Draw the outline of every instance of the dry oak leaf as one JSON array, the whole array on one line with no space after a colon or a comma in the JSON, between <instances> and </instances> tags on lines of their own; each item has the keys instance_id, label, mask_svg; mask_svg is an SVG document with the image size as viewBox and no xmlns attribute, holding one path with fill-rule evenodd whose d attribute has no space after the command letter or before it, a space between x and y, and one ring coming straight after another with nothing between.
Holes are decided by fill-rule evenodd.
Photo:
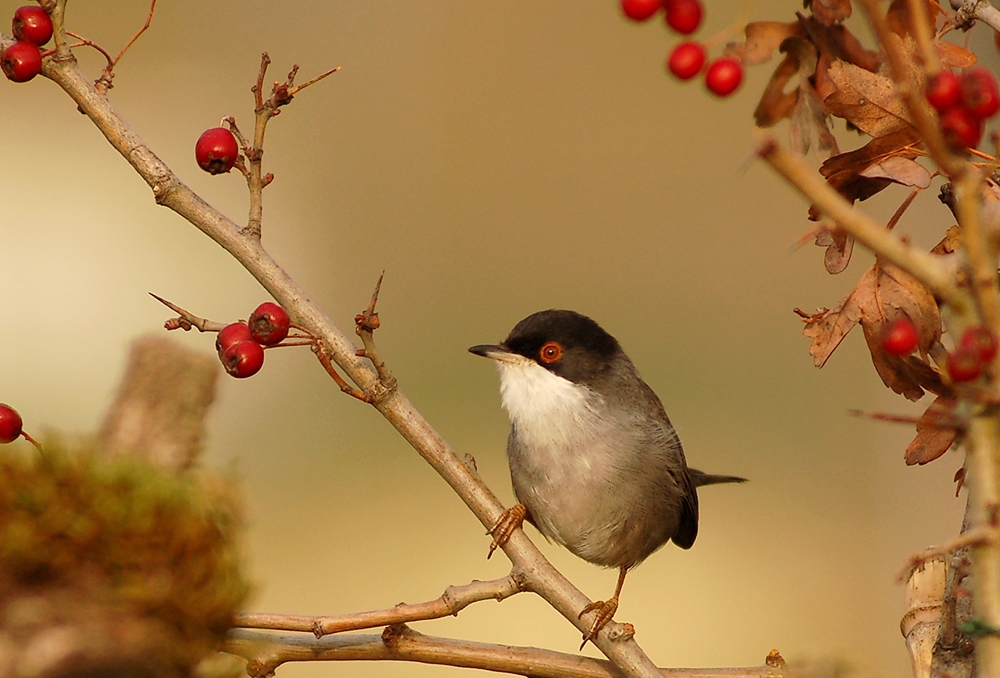
<instances>
[{"instance_id":1,"label":"dry oak leaf","mask_svg":"<svg viewBox=\"0 0 1000 678\"><path fill-rule=\"evenodd\" d=\"M948 68L967 68L977 63L978 59L974 53L956 44L942 40L936 40L935 47L942 66Z\"/></svg>"},{"instance_id":2,"label":"dry oak leaf","mask_svg":"<svg viewBox=\"0 0 1000 678\"><path fill-rule=\"evenodd\" d=\"M950 448L964 428L955 411L958 402L956 399L938 396L916 422L916 435L905 451L904 458L907 465L923 465L940 457Z\"/></svg>"},{"instance_id":3,"label":"dry oak leaf","mask_svg":"<svg viewBox=\"0 0 1000 678\"><path fill-rule=\"evenodd\" d=\"M817 52L811 43L801 37L791 37L782 42L779 49L786 55L781 64L776 68L769 81L754 112L756 125L761 128L771 127L783 119L790 116L799 99L799 92L803 83L808 84L808 79L815 71L817 63ZM790 91L786 91L788 84L797 74L799 86Z\"/></svg>"},{"instance_id":4,"label":"dry oak leaf","mask_svg":"<svg viewBox=\"0 0 1000 678\"><path fill-rule=\"evenodd\" d=\"M824 265L827 272L833 275L843 272L849 264L853 250L854 238L841 228L835 227L822 228L816 235L815 242L817 246L826 248L824 259Z\"/></svg>"},{"instance_id":5,"label":"dry oak leaf","mask_svg":"<svg viewBox=\"0 0 1000 678\"><path fill-rule=\"evenodd\" d=\"M887 325L902 317L908 317L918 330L919 339L918 346L922 353L928 353L932 344L939 342L942 330L940 312L932 294L917 280L901 269L890 263L877 260L874 266L864 274L853 291L835 309L826 310L805 318L804 335L812 340L810 352L817 367L823 366L846 335L857 323L861 324L876 370L887 387L911 400L917 400L924 395L924 387L939 392L942 388L934 370L914 355L909 359L885 353L881 347L881 337Z\"/></svg>"},{"instance_id":6,"label":"dry oak leaf","mask_svg":"<svg viewBox=\"0 0 1000 678\"><path fill-rule=\"evenodd\" d=\"M905 127L891 134L874 138L861 148L831 157L822 164L819 171L835 189L851 202L867 199L892 182L925 188L930 185L931 177L928 171L912 160L922 154L919 137L913 127ZM900 159L908 162L899 163Z\"/></svg>"},{"instance_id":7,"label":"dry oak leaf","mask_svg":"<svg viewBox=\"0 0 1000 678\"><path fill-rule=\"evenodd\" d=\"M843 25L825 26L814 18L796 14L808 39L817 49L819 56L817 69L811 82L822 100L838 89L828 74L831 65L839 60L847 62L873 73L878 71L882 59L879 53L865 48L857 38Z\"/></svg>"},{"instance_id":8,"label":"dry oak leaf","mask_svg":"<svg viewBox=\"0 0 1000 678\"><path fill-rule=\"evenodd\" d=\"M912 128L907 127L893 134L874 139L861 148L831 157L821 165L820 172L835 189L851 202L867 199L885 188L893 182L928 187L931 177L927 170L912 160L919 155L918 136ZM839 228L826 229L816 236L816 245L827 248L824 259L825 268L831 274L837 274L845 270L850 260L853 248L853 238ZM811 220L818 220L819 212L811 205L809 215Z\"/></svg>"},{"instance_id":9,"label":"dry oak leaf","mask_svg":"<svg viewBox=\"0 0 1000 678\"><path fill-rule=\"evenodd\" d=\"M870 136L878 138L897 132L911 125L906 108L891 80L883 76L843 61L838 60L831 64L828 74L837 89L824 99L824 103L831 114L845 119Z\"/></svg>"},{"instance_id":10,"label":"dry oak leaf","mask_svg":"<svg viewBox=\"0 0 1000 678\"><path fill-rule=\"evenodd\" d=\"M914 35L913 26L915 17L911 12L911 5L913 0L892 0L886 14L886 21L891 31L899 36ZM928 33L934 35L937 15L939 11L938 5L930 0L924 0L925 14L928 19Z\"/></svg>"},{"instance_id":11,"label":"dry oak leaf","mask_svg":"<svg viewBox=\"0 0 1000 678\"><path fill-rule=\"evenodd\" d=\"M851 16L852 10L851 0L807 0L806 4L812 11L814 17L821 23L826 26L832 26L841 22L845 19Z\"/></svg>"},{"instance_id":12,"label":"dry oak leaf","mask_svg":"<svg viewBox=\"0 0 1000 678\"><path fill-rule=\"evenodd\" d=\"M747 67L763 63L771 59L775 50L779 49L785 40L792 37L804 37L805 31L799 21L787 23L766 21L748 23L745 29L746 38L742 46L736 49L734 55L738 55L743 63Z\"/></svg>"}]
</instances>

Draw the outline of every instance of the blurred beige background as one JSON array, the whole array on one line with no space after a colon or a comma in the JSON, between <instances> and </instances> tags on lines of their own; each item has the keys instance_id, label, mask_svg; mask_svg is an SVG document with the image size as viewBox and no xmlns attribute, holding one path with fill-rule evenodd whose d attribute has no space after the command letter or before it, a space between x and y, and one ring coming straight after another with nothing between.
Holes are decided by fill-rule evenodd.
<instances>
[{"instance_id":1,"label":"blurred beige background","mask_svg":"<svg viewBox=\"0 0 1000 678\"><path fill-rule=\"evenodd\" d=\"M753 145L751 114L772 65L753 69L740 93L724 102L665 76L661 62L674 40L658 22L637 27L621 18L614 2L206 2L161 0L151 28L120 65L110 97L161 158L198 192L240 222L246 215L245 185L239 176L209 177L192 161L195 138L228 114L252 128L252 85L262 51L271 52L273 80L300 63L301 81L338 64L343 71L302 94L270 125L264 161L277 178L265 194L265 245L346 330L385 268L378 339L405 392L460 452L473 454L490 486L511 502L504 450L507 427L492 366L466 352L469 345L500 340L517 320L538 309L567 306L592 316L619 338L678 426L692 466L748 476L751 484L702 491L702 534L692 552L665 547L630 575L617 618L635 624L641 644L660 666L758 665L772 647L791 659L840 657L880 675L906 675L909 665L898 629L904 589L893 581L907 554L953 535L963 512L950 478L962 461L956 452L925 468L904 468L901 455L912 429L850 418L848 408L909 413L920 411L881 387L859 335L851 335L822 372L812 367L793 307L832 306L851 289L871 260L860 254L841 277L822 272L822 250L791 246L808 228L804 202L760 163L747 163ZM168 313L145 294L150 290L218 321L245 317L266 295L222 250L151 199L150 191L56 87L41 79L23 86L0 82L0 318L0 399L20 409L29 431L93 429L110 401L131 338L158 329ZM208 466L236 465L249 505L248 552L258 589L253 609L294 613L343 613L435 598L450 584L503 576L509 567L503 556L487 561L484 531L443 483L373 410L342 395L305 349L269 352L264 372L247 381L224 380L210 424ZM424 633L576 651L579 634L539 600L524 594L499 605L482 603L454 618L415 625ZM146 16L145 2L70 2L70 27L116 52ZM449 671L421 665L284 666L280 676L421 676ZM899 229L930 247L951 218L930 190L917 200ZM552 560L593 599L609 596L616 577L543 543ZM729 3L708 0L706 37L742 18ZM756 2L752 17L790 20L801 2ZM889 189L868 207L887 219L906 191ZM214 339L194 333L177 339L209 353ZM974 45L996 66L988 35L974 35ZM84 51L83 63L97 77L101 61ZM4 17L20 3L0 5Z\"/></svg>"}]
</instances>

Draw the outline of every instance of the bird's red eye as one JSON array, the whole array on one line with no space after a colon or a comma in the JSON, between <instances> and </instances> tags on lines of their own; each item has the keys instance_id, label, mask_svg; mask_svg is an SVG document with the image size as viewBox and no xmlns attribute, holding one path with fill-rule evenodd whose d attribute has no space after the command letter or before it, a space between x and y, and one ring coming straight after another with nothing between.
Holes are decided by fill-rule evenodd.
<instances>
[{"instance_id":1,"label":"bird's red eye","mask_svg":"<svg viewBox=\"0 0 1000 678\"><path fill-rule=\"evenodd\" d=\"M543 363L550 364L554 363L561 359L563 355L563 348L558 342L548 342L542 346L539 353L540 359Z\"/></svg>"}]
</instances>

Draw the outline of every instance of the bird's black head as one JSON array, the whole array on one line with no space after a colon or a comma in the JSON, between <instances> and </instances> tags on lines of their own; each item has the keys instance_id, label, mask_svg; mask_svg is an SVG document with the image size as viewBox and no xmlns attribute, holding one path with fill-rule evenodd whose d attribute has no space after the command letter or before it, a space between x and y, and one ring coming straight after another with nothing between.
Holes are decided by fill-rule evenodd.
<instances>
[{"instance_id":1,"label":"bird's black head","mask_svg":"<svg viewBox=\"0 0 1000 678\"><path fill-rule=\"evenodd\" d=\"M612 366L613 362L623 353L618 341L590 318L570 310L547 310L532 314L518 323L500 346L511 352L533 360L543 367L556 374L576 383L589 383Z\"/></svg>"}]
</instances>

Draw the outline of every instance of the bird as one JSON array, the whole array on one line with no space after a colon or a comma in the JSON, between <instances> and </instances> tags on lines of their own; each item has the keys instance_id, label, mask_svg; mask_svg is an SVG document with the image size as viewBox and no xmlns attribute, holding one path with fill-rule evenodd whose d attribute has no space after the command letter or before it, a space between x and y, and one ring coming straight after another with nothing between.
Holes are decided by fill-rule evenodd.
<instances>
[{"instance_id":1,"label":"bird","mask_svg":"<svg viewBox=\"0 0 1000 678\"><path fill-rule=\"evenodd\" d=\"M613 597L588 604L578 616L598 612L583 638L582 650L615 615L626 574L669 541L688 550L697 538L699 511L697 487L721 483L743 483L746 478L705 473L687 466L681 442L658 397L640 376L618 341L591 318L571 310L550 309L534 313L517 323L503 342L469 347L471 353L493 360L499 372L501 402L511 422L507 451L511 481L517 504L503 512L491 529L490 556L527 519L548 540L561 545L587 562L620 571Z\"/></svg>"}]
</instances>

